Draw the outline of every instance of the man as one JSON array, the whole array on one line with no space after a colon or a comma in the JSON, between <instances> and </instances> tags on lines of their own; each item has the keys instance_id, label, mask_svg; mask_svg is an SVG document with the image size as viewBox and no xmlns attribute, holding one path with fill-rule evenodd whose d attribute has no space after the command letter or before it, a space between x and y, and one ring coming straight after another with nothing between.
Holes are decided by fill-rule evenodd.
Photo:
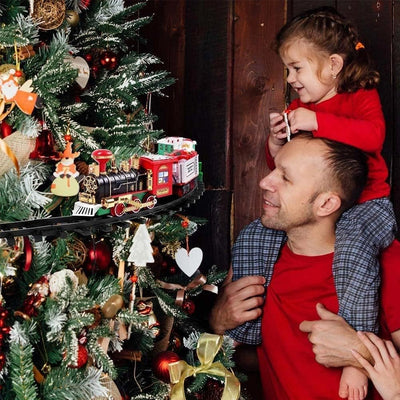
<instances>
[{"instance_id":1,"label":"man","mask_svg":"<svg viewBox=\"0 0 400 400\"><path fill-rule=\"evenodd\" d=\"M268 256L270 243L263 243L263 226L283 231L287 233L287 243L281 251L278 261L273 260L273 264L266 273L268 287L262 320L262 343L258 352L264 390L272 399L339 398L338 394L341 370L324 368L316 363L306 336L297 328L306 315L315 315L315 303L321 300L334 311L338 311L338 303L332 271L332 262L335 240L335 223L343 211L355 203L363 187L366 175L365 156L358 150L339 143L299 135L285 145L275 159L276 168L260 182L264 200L262 217L248 226L238 238L233 251L233 264L250 263L253 259L262 263ZM253 320L261 314L265 279L258 276L248 276L226 285L211 314L210 324L216 333L222 333L244 322ZM243 331L237 336L235 330L228 333L240 343L247 332ZM250 243L259 241L257 245L252 249ZM248 329L249 334L253 335L254 330Z\"/></svg>"}]
</instances>

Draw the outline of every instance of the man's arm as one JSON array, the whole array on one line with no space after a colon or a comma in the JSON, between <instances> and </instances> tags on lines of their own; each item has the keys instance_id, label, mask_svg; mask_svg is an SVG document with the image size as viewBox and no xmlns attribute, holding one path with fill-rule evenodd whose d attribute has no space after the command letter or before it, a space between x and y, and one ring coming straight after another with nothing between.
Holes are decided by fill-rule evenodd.
<instances>
[{"instance_id":1,"label":"man's arm","mask_svg":"<svg viewBox=\"0 0 400 400\"><path fill-rule=\"evenodd\" d=\"M336 314L329 311L321 304L317 304L317 312L321 319L316 321L303 321L300 325L300 330L309 334L309 339L313 347L313 351L317 362L327 367L333 367L354 366L360 368L361 366L352 354L352 350L356 350L361 355L368 360L372 361L372 358L368 350L360 340L355 330L341 317Z\"/></svg>"},{"instance_id":2,"label":"man's arm","mask_svg":"<svg viewBox=\"0 0 400 400\"><path fill-rule=\"evenodd\" d=\"M232 268L230 268L228 275L218 295L216 302L211 311L209 321L210 328L217 334L224 334L226 330L235 328L240 325L248 321L258 318L262 314L263 295L265 291L265 278L261 276L248 276L241 278L236 281L232 282Z\"/></svg>"}]
</instances>

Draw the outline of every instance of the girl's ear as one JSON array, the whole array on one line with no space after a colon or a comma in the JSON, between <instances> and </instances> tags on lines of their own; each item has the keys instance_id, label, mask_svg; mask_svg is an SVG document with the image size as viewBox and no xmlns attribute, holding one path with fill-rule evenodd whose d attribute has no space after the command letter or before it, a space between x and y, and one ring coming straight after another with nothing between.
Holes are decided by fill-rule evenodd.
<instances>
[{"instance_id":1,"label":"girl's ear","mask_svg":"<svg viewBox=\"0 0 400 400\"><path fill-rule=\"evenodd\" d=\"M338 54L335 53L335 54L330 55L330 65L332 73L332 75L336 77L339 74L343 67L344 62L343 57Z\"/></svg>"}]
</instances>

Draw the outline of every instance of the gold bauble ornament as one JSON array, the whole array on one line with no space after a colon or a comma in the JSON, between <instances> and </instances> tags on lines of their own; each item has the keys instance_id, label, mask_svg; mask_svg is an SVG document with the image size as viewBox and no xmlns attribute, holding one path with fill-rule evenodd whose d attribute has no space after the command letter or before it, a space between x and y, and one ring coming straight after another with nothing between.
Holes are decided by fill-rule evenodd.
<instances>
[{"instance_id":1,"label":"gold bauble ornament","mask_svg":"<svg viewBox=\"0 0 400 400\"><path fill-rule=\"evenodd\" d=\"M80 20L79 15L76 11L72 10L66 10L65 17L65 19L69 26L74 27L78 25L79 21Z\"/></svg>"},{"instance_id":2,"label":"gold bauble ornament","mask_svg":"<svg viewBox=\"0 0 400 400\"><path fill-rule=\"evenodd\" d=\"M101 310L104 317L108 319L109 319L113 318L122 307L123 305L123 299L121 295L112 295L106 302L103 306Z\"/></svg>"}]
</instances>

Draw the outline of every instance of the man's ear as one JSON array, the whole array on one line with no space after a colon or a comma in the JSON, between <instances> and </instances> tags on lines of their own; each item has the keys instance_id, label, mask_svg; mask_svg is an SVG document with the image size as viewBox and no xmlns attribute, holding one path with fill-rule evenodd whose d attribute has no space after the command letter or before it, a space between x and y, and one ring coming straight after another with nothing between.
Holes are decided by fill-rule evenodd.
<instances>
[{"instance_id":1,"label":"man's ear","mask_svg":"<svg viewBox=\"0 0 400 400\"><path fill-rule=\"evenodd\" d=\"M316 212L317 216L321 217L330 215L336 212L340 209L341 205L341 199L338 194L334 192L329 191L327 192L320 193L315 202Z\"/></svg>"},{"instance_id":2,"label":"man's ear","mask_svg":"<svg viewBox=\"0 0 400 400\"><path fill-rule=\"evenodd\" d=\"M332 75L336 77L339 74L343 67L344 62L343 57L338 54L335 53L335 54L330 55L329 60L330 58L330 66L332 74Z\"/></svg>"}]
</instances>

